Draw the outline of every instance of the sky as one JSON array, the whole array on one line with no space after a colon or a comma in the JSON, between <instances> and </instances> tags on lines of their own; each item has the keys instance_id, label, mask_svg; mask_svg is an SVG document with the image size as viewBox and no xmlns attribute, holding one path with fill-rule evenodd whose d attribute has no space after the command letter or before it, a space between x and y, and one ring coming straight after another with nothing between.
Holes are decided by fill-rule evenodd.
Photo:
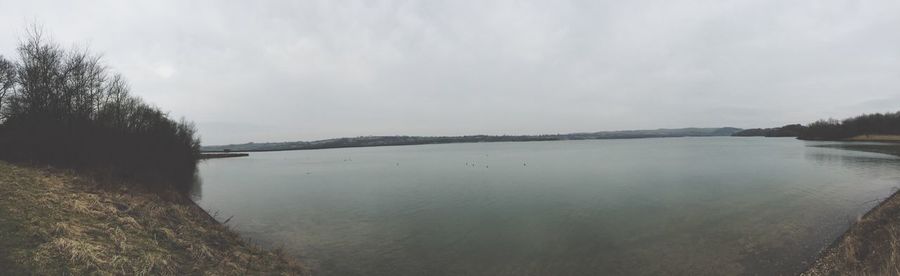
<instances>
[{"instance_id":1,"label":"sky","mask_svg":"<svg viewBox=\"0 0 900 276\"><path fill-rule=\"evenodd\" d=\"M107 67L126 76L134 93L171 114L196 122L204 145L303 140L376 135L543 134L612 130L693 127L769 127L877 112L900 111L900 1L794 1L772 0L732 1L300 1L84 1L0 0L0 55L12 58L27 25L38 22L56 43L101 53Z\"/></svg>"}]
</instances>

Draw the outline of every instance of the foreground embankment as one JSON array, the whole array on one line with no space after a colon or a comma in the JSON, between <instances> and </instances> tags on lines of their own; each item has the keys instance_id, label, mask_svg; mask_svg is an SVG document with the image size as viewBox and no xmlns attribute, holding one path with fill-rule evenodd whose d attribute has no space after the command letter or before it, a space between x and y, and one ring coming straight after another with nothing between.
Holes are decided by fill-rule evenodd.
<instances>
[{"instance_id":1,"label":"foreground embankment","mask_svg":"<svg viewBox=\"0 0 900 276\"><path fill-rule=\"evenodd\" d=\"M803 275L900 275L900 191L897 191L863 216L827 249L820 256ZM870 145L848 146L844 145L842 148L892 154L899 156L900 145Z\"/></svg>"},{"instance_id":2,"label":"foreground embankment","mask_svg":"<svg viewBox=\"0 0 900 276\"><path fill-rule=\"evenodd\" d=\"M178 204L149 193L114 191L99 188L87 178L74 173L56 170L27 167L0 162L0 275L82 275L89 274L112 275L247 275L303 275L308 273L304 266L279 251L267 251L245 243L239 236L211 217L197 205L189 201Z\"/></svg>"}]
</instances>

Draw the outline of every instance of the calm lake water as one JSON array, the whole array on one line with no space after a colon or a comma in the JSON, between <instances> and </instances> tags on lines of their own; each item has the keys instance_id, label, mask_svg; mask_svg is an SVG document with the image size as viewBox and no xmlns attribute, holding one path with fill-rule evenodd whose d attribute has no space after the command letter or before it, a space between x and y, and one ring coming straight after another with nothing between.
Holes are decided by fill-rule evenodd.
<instances>
[{"instance_id":1,"label":"calm lake water","mask_svg":"<svg viewBox=\"0 0 900 276\"><path fill-rule=\"evenodd\" d=\"M855 220L900 185L900 159L889 155L819 147L823 144L788 139L718 137L427 145L255 153L249 157L208 160L199 165L202 185L198 203L222 220L233 217L228 224L256 243L283 249L316 263L323 275L570 275L651 274L792 274L798 272Z\"/></svg>"}]
</instances>

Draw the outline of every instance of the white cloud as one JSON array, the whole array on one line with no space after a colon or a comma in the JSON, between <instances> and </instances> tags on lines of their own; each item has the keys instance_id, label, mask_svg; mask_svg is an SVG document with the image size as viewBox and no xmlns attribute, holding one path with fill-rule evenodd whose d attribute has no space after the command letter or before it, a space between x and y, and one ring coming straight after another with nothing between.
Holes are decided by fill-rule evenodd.
<instances>
[{"instance_id":1,"label":"white cloud","mask_svg":"<svg viewBox=\"0 0 900 276\"><path fill-rule=\"evenodd\" d=\"M26 22L40 20L62 45L80 44L102 53L112 68L126 75L136 93L174 114L196 120L206 143L309 139L379 134L444 135L483 133L536 133L689 126L764 127L889 109L889 105L853 104L874 99L892 99L900 96L900 37L895 34L900 22L900 3L893 1L780 1L776 0L700 1L270 1L255 3L240 1L156 1L148 2L90 1L73 4L55 1L0 1L0 51L0 55L13 55L17 37ZM221 127L229 125L255 125L236 131Z\"/></svg>"},{"instance_id":2,"label":"white cloud","mask_svg":"<svg viewBox=\"0 0 900 276\"><path fill-rule=\"evenodd\" d=\"M172 77L176 73L176 69L172 66L163 64L164 65L159 65L154 68L154 72L161 78L164 79L168 79Z\"/></svg>"}]
</instances>

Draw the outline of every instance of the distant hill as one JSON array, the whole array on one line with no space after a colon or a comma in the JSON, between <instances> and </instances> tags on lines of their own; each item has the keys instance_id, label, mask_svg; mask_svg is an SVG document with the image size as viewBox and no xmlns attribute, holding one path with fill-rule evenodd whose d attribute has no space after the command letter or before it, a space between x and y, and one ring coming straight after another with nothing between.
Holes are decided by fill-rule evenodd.
<instances>
[{"instance_id":1,"label":"distant hill","mask_svg":"<svg viewBox=\"0 0 900 276\"><path fill-rule=\"evenodd\" d=\"M722 128L690 128L642 130L608 131L585 133L556 134L544 135L499 135L441 136L368 136L348 138L341 138L312 141L280 142L268 143L253 143L207 146L201 147L202 151L211 152L234 151L271 151L317 149L353 147L361 147L407 145L457 143L490 142L541 141L568 140L613 139L652 138L671 137L694 137L729 136L742 130L738 128L724 127Z\"/></svg>"},{"instance_id":2,"label":"distant hill","mask_svg":"<svg viewBox=\"0 0 900 276\"><path fill-rule=\"evenodd\" d=\"M792 124L774 128L762 128L746 129L732 134L732 136L741 136L746 137L753 136L776 137L797 137L801 135L806 130L805 126L798 124Z\"/></svg>"}]
</instances>

